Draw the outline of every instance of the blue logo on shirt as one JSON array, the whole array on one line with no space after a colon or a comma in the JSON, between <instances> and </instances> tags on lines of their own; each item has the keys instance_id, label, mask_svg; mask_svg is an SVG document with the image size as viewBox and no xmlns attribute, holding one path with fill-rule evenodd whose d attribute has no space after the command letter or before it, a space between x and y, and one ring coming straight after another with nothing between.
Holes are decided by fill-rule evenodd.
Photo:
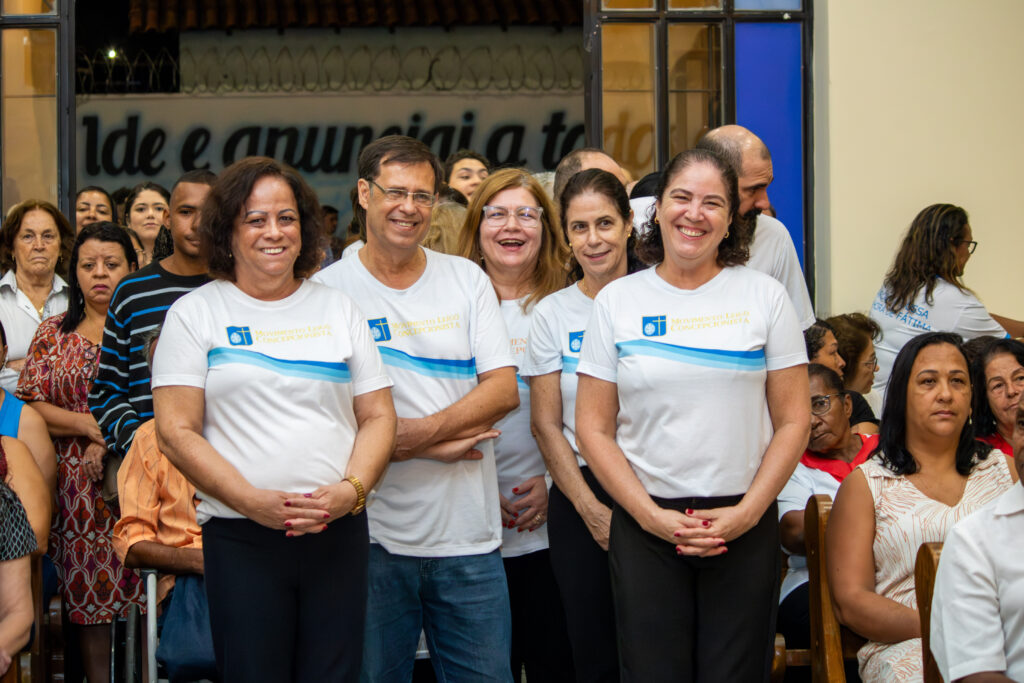
<instances>
[{"instance_id":1,"label":"blue logo on shirt","mask_svg":"<svg viewBox=\"0 0 1024 683\"><path fill-rule=\"evenodd\" d=\"M642 317L642 329L643 335L648 337L661 336L665 335L666 331L666 315L660 315L658 316L646 316Z\"/></svg>"},{"instance_id":2,"label":"blue logo on shirt","mask_svg":"<svg viewBox=\"0 0 1024 683\"><path fill-rule=\"evenodd\" d=\"M245 346L253 344L250 328L247 326L242 327L228 326L226 330L229 342L233 346Z\"/></svg>"},{"instance_id":3,"label":"blue logo on shirt","mask_svg":"<svg viewBox=\"0 0 1024 683\"><path fill-rule=\"evenodd\" d=\"M573 332L569 332L568 338L569 340L569 348L571 352L578 353L581 351L584 335L584 331L577 331Z\"/></svg>"},{"instance_id":4,"label":"blue logo on shirt","mask_svg":"<svg viewBox=\"0 0 1024 683\"><path fill-rule=\"evenodd\" d=\"M386 316L382 318L368 320L368 324L374 339L374 341L379 342L388 341L392 339L389 326Z\"/></svg>"}]
</instances>

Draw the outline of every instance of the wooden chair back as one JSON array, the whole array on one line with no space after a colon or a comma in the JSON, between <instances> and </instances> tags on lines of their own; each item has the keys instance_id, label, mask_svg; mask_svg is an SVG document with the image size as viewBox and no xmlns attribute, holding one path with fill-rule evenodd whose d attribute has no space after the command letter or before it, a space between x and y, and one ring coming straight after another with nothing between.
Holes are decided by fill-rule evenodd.
<instances>
[{"instance_id":1,"label":"wooden chair back","mask_svg":"<svg viewBox=\"0 0 1024 683\"><path fill-rule=\"evenodd\" d=\"M943 545L940 541L921 544L916 557L915 570L915 587L922 635L923 683L942 683L942 678L930 649L930 620L932 600L934 590L936 573Z\"/></svg>"},{"instance_id":2,"label":"wooden chair back","mask_svg":"<svg viewBox=\"0 0 1024 683\"><path fill-rule=\"evenodd\" d=\"M824 548L825 533L832 504L832 498L824 493L809 497L805 512L805 524L804 533L809 574L809 594L811 633L811 656L812 678L815 683L845 683L844 660L855 658L857 651L866 640L839 624L834 611L826 566Z\"/></svg>"}]
</instances>

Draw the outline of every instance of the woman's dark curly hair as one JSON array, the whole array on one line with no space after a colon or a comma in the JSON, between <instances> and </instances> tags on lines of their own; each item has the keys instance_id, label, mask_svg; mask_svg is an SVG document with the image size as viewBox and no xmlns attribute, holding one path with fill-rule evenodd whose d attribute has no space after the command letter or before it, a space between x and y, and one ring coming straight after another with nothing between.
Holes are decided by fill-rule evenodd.
<instances>
[{"instance_id":1,"label":"woman's dark curly hair","mask_svg":"<svg viewBox=\"0 0 1024 683\"><path fill-rule=\"evenodd\" d=\"M1002 338L992 340L976 355L971 363L972 405L972 414L976 436L989 436L997 433L997 423L987 396L986 367L993 359L1002 354L1009 354L1014 357L1019 364L1024 365L1024 343L1014 339Z\"/></svg>"},{"instance_id":2,"label":"woman's dark curly hair","mask_svg":"<svg viewBox=\"0 0 1024 683\"><path fill-rule=\"evenodd\" d=\"M749 259L749 230L746 225L738 216L739 201L737 175L731 165L714 151L703 149L690 149L679 154L671 160L659 178L655 193L659 207L665 200L664 194L679 173L696 164L709 164L717 170L726 189L729 215L727 234L718 245L716 264L723 267L742 265ZM658 224L657 210L644 226L644 230L638 241L637 253L641 260L650 265L658 264L664 260L664 245Z\"/></svg>"},{"instance_id":3,"label":"woman's dark curly hair","mask_svg":"<svg viewBox=\"0 0 1024 683\"><path fill-rule=\"evenodd\" d=\"M232 251L232 242L237 223L242 220L245 203L257 181L267 176L278 177L285 181L293 191L299 216L301 243L300 252L293 266L293 273L296 278L304 278L313 274L321 263L320 243L322 232L322 214L317 196L297 171L273 159L265 157L247 157L226 168L211 187L202 209L199 229L201 251L209 265L209 273L214 278L235 281L235 263Z\"/></svg>"},{"instance_id":4,"label":"woman's dark curly hair","mask_svg":"<svg viewBox=\"0 0 1024 683\"><path fill-rule=\"evenodd\" d=\"M616 209L618 213L630 230L626 245L627 273L634 273L647 267L639 258L636 253L637 242L636 231L632 228L629 198L621 181L609 172L596 168L582 171L571 176L559 198L560 220L568 242L569 226L567 212L572 199L587 193L594 193L605 197ZM575 282L582 279L584 274L582 268L570 251L569 263L570 281Z\"/></svg>"},{"instance_id":5,"label":"woman's dark curly hair","mask_svg":"<svg viewBox=\"0 0 1024 683\"><path fill-rule=\"evenodd\" d=\"M138 266L138 257L130 236L126 229L106 220L88 224L78 233L71 252L68 279L69 302L67 312L59 327L63 333L71 333L85 317L85 298L78 279L77 269L80 249L83 243L91 239L118 244L122 247L126 261L129 266L129 272L136 270Z\"/></svg>"},{"instance_id":6,"label":"woman's dark curly hair","mask_svg":"<svg viewBox=\"0 0 1024 683\"><path fill-rule=\"evenodd\" d=\"M928 346L946 344L953 346L963 357L962 340L959 334L944 332L928 332L913 338L907 342L897 356L890 377L882 413L878 445L872 455L879 455L882 464L898 475L909 475L918 471L918 465L906 447L907 413L907 396L913 364L921 351ZM975 439L974 425L971 419L967 419L961 431L957 447L955 462L957 472L965 476L969 474L975 463L988 457L991 447ZM965 355L964 363L967 368L967 360Z\"/></svg>"}]
</instances>

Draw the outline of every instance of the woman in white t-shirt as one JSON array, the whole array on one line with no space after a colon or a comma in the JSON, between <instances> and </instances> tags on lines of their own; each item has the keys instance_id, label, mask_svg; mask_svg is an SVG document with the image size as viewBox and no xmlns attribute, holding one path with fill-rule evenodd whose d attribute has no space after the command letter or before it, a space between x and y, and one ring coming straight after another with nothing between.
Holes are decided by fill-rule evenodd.
<instances>
[{"instance_id":1,"label":"woman in white t-shirt","mask_svg":"<svg viewBox=\"0 0 1024 683\"><path fill-rule=\"evenodd\" d=\"M534 433L553 481L549 498L549 531L551 562L565 611L577 682L617 681L619 666L607 550L612 501L577 453L575 433L576 369L594 297L606 284L644 266L634 255L635 240L628 196L620 180L602 169L588 169L572 176L560 196L560 218L571 249L570 276L574 283L539 302L532 316L526 362L521 374L530 377L530 403Z\"/></svg>"},{"instance_id":2,"label":"woman in white t-shirt","mask_svg":"<svg viewBox=\"0 0 1024 683\"><path fill-rule=\"evenodd\" d=\"M691 150L674 157L663 173L656 194L655 226L640 239L640 257L657 266L611 282L596 297L580 360L576 413L577 439L584 459L616 503L612 516L609 553L623 680L765 680L770 668L778 585L778 523L775 501L807 443L810 412L804 343L795 311L782 285L770 277L741 265L748 256L737 217L738 195L735 171L713 151Z\"/></svg>"},{"instance_id":3,"label":"woman in white t-shirt","mask_svg":"<svg viewBox=\"0 0 1024 683\"><path fill-rule=\"evenodd\" d=\"M520 680L523 667L529 680L572 680L572 664L563 612L549 558L547 525L548 493L545 462L530 430L530 387L518 372L519 406L494 426L501 433L494 445L503 528L501 551L507 579L512 617L511 668L513 680ZM510 349L519 370L524 364L531 318L536 302L565 286L568 251L553 206L537 180L521 169L503 169L485 178L474 191L458 241L458 253L481 264L497 294L510 339Z\"/></svg>"},{"instance_id":4,"label":"woman in white t-shirt","mask_svg":"<svg viewBox=\"0 0 1024 683\"><path fill-rule=\"evenodd\" d=\"M977 246L965 209L949 204L934 204L923 209L913 220L873 302L869 316L881 326L881 337L875 344L879 370L874 379L874 390L883 394L895 359L902 347L912 338L924 332L935 331L955 332L966 340L985 335L1024 337L1024 322L990 314L963 281L965 266Z\"/></svg>"},{"instance_id":5,"label":"woman in white t-shirt","mask_svg":"<svg viewBox=\"0 0 1024 683\"><path fill-rule=\"evenodd\" d=\"M167 457L197 486L197 518L203 529L204 572L217 665L224 681L359 680L367 590L368 536L364 500L383 472L393 449L397 421L386 374L366 321L347 295L307 279L320 263L321 212L314 193L296 172L271 159L254 157L241 160L223 171L204 204L199 230L202 247L214 281L182 297L169 310L155 356L152 383L158 438Z\"/></svg>"}]
</instances>

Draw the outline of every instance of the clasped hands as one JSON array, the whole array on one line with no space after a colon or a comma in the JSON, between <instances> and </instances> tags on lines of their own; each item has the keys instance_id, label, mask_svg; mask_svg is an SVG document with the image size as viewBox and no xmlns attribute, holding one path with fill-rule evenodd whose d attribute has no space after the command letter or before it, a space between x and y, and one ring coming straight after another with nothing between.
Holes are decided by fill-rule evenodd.
<instances>
[{"instance_id":1,"label":"clasped hands","mask_svg":"<svg viewBox=\"0 0 1024 683\"><path fill-rule=\"evenodd\" d=\"M246 496L244 508L239 510L248 518L266 527L285 531L285 536L294 537L325 531L329 523L350 513L357 501L357 493L351 482L344 480L337 483L321 487L310 493L295 493L266 489L256 489Z\"/></svg>"},{"instance_id":2,"label":"clasped hands","mask_svg":"<svg viewBox=\"0 0 1024 683\"><path fill-rule=\"evenodd\" d=\"M713 557L727 552L729 542L737 538L754 526L756 519L741 505L700 510L690 509L683 511L661 508L656 511L644 526L645 530L662 539L675 545L677 554L698 557Z\"/></svg>"}]
</instances>

